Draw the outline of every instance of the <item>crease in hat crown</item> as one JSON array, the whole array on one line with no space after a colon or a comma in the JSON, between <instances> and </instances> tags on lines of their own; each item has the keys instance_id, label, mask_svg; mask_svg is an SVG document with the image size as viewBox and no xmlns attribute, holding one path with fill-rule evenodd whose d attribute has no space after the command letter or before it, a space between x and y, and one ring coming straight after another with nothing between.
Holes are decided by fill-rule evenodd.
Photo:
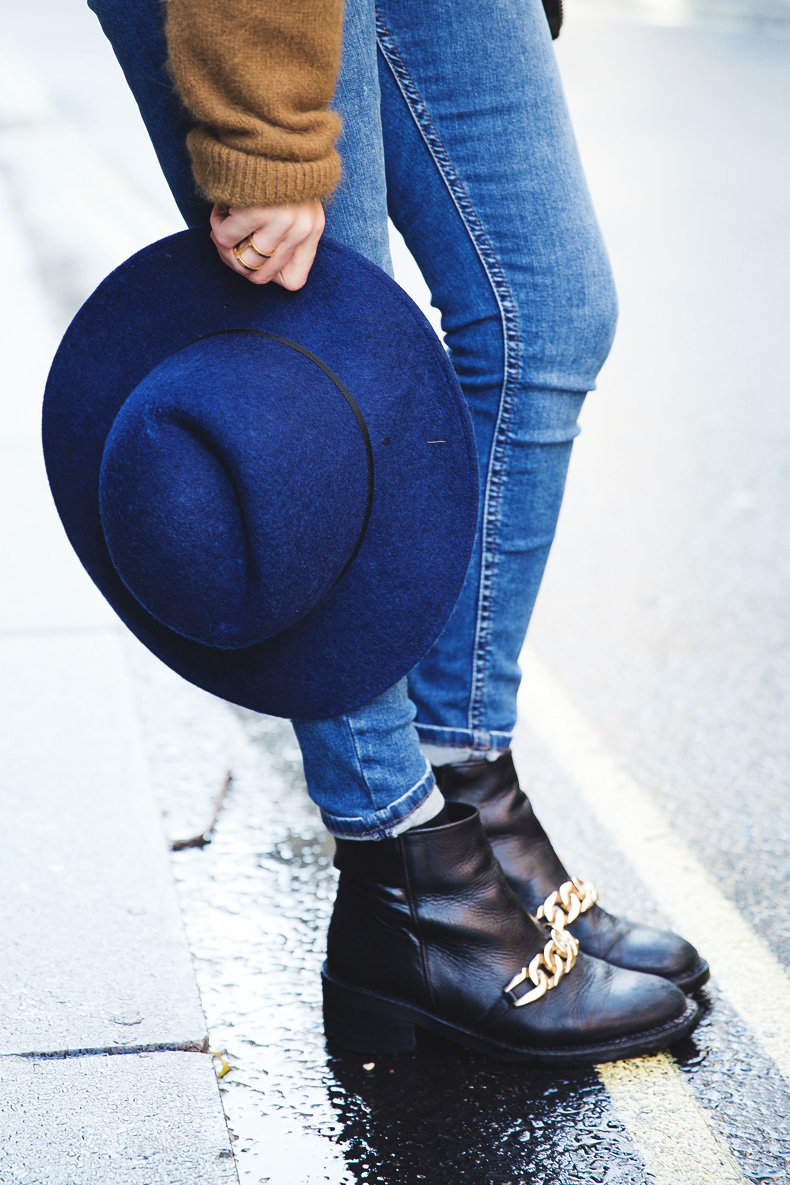
<instances>
[{"instance_id":1,"label":"crease in hat crown","mask_svg":"<svg viewBox=\"0 0 790 1185\"><path fill-rule=\"evenodd\" d=\"M237 650L278 635L306 615L337 582L358 546L364 528L371 476L362 425L336 377L295 343L242 331L202 337L161 362L133 389L120 408L106 440L100 474L99 501L102 530L114 567L129 591L153 617L185 638L216 648Z\"/></svg>"}]
</instances>

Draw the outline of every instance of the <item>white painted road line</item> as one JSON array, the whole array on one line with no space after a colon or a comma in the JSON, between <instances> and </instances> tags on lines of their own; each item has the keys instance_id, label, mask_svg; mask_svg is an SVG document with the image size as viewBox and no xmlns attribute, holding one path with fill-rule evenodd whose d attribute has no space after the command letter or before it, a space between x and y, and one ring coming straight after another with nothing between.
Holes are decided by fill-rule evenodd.
<instances>
[{"instance_id":1,"label":"white painted road line","mask_svg":"<svg viewBox=\"0 0 790 1185\"><path fill-rule=\"evenodd\" d=\"M545 743L629 861L677 930L695 944L709 961L717 985L788 1081L790 1077L790 983L775 955L756 933L758 919L745 918L721 891L686 844L672 828L649 794L624 770L596 731L541 660L527 647L521 657L523 677L519 701L521 715Z\"/></svg>"},{"instance_id":2,"label":"white painted road line","mask_svg":"<svg viewBox=\"0 0 790 1185\"><path fill-rule=\"evenodd\" d=\"M657 1185L742 1185L744 1179L727 1145L711 1127L673 1059L667 1053L652 1056L598 1066L598 1073L611 1098L616 1110L642 1153L648 1168Z\"/></svg>"}]
</instances>

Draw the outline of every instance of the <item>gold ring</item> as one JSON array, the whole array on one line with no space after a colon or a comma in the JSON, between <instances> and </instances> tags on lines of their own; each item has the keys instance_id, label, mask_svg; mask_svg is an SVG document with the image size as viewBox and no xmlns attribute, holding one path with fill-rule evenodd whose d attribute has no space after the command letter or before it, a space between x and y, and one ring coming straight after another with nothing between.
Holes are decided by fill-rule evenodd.
<instances>
[{"instance_id":1,"label":"gold ring","mask_svg":"<svg viewBox=\"0 0 790 1185\"><path fill-rule=\"evenodd\" d=\"M251 235L241 243L234 246L233 251L236 258L240 265L247 270L254 271L260 270L264 266L263 262L255 266L251 265L241 258L241 254L248 248L250 248L265 261L265 260L271 257L259 251L252 242L252 237Z\"/></svg>"},{"instance_id":2,"label":"gold ring","mask_svg":"<svg viewBox=\"0 0 790 1185\"><path fill-rule=\"evenodd\" d=\"M245 247L249 246L255 253L263 258L271 258L271 255L268 255L260 251L255 245L253 241L253 234L249 235L246 241Z\"/></svg>"}]
</instances>

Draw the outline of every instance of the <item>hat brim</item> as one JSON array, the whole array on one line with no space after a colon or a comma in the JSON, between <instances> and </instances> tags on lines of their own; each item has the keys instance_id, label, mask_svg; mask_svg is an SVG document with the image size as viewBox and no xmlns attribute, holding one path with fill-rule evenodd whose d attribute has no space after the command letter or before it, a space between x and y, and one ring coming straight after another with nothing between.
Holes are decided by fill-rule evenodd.
<instances>
[{"instance_id":1,"label":"hat brim","mask_svg":"<svg viewBox=\"0 0 790 1185\"><path fill-rule=\"evenodd\" d=\"M125 262L101 284L74 318L53 361L44 399L43 438L46 467L56 505L69 539L88 573L125 624L158 657L192 683L246 708L284 717L323 718L359 707L406 674L429 649L452 611L469 563L477 515L477 462L466 403L444 349L421 312L393 280L357 253L324 237L304 289L292 293L273 283L255 287L223 265L203 228L181 232L146 248ZM360 407L372 439L375 473L373 504L365 538L348 571L307 616L276 637L242 649L224 651L199 644L163 626L138 603L118 577L105 543L99 515L99 475L106 437L126 397L152 368L192 341L222 329L256 329L284 335L313 352L342 380Z\"/></svg>"}]
</instances>

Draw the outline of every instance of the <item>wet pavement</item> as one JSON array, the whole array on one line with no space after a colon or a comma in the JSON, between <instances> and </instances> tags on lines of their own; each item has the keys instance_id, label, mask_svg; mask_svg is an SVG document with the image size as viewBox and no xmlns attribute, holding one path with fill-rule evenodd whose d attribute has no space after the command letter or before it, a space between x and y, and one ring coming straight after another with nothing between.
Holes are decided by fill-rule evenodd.
<instances>
[{"instance_id":1,"label":"wet pavement","mask_svg":"<svg viewBox=\"0 0 790 1185\"><path fill-rule=\"evenodd\" d=\"M584 0L590 19L572 19L558 46L582 148L617 274L623 312L616 348L585 411L558 537L531 633L531 646L634 785L635 836L642 825L647 853L655 819L639 816L643 794L668 826L665 881L632 856L597 785L582 793L590 762L566 760L575 718L560 705L553 731L526 707L518 738L517 760L539 812L573 870L596 881L605 905L640 920L708 928L718 952L732 918L746 919L756 944L750 963L723 954L701 999L705 1018L693 1038L666 1057L564 1074L505 1067L433 1041L409 1057L371 1060L327 1051L322 1032L318 975L334 890L331 845L304 790L298 751L290 725L234 709L181 682L127 638L127 660L166 833L175 842L204 832L229 771L231 780L209 844L172 852L172 863L242 1182L288 1185L521 1185L679 1185L790 1182L790 986L765 989L790 968L790 725L789 565L790 437L785 356L790 290L790 180L786 128L790 99L790 38L782 4L770 5L771 37L741 4L734 34L708 3L704 27L683 27L692 10L677 5L659 21L650 5L631 6L641 24L616 19L602 2ZM37 278L57 331L91 284L134 247L180 226L111 58L86 11L38 0L7 15L11 45L36 44L35 68L12 55L56 101L61 131L48 142L71 189L32 193L43 141L3 142L5 179L39 253ZM685 885L691 857L710 877L710 892L676 904L672 884ZM55 193L67 197L71 235L39 215ZM109 196L105 223L80 213L98 192ZM540 664L528 667L536 699L548 688ZM91 192L80 192L72 136Z\"/></svg>"},{"instance_id":2,"label":"wet pavement","mask_svg":"<svg viewBox=\"0 0 790 1185\"><path fill-rule=\"evenodd\" d=\"M241 1181L302 1185L324 1182L434 1183L532 1181L643 1182L644 1168L593 1069L565 1075L499 1067L486 1058L432 1043L412 1057L392 1059L327 1054L321 1021L319 972L335 884L331 843L302 787L298 749L288 723L224 709L237 719L220 721L222 710L203 702L204 725L216 748L199 756L206 803L229 758L233 759L233 780L211 845L175 854L174 866L212 1040L231 1068L221 1084L231 1129L237 1137ZM138 653L138 683L155 776L166 814L184 819L182 799L168 805L175 766L190 769L190 734L182 723L202 707L191 691L192 710L177 707L181 686Z\"/></svg>"},{"instance_id":3,"label":"wet pavement","mask_svg":"<svg viewBox=\"0 0 790 1185\"><path fill-rule=\"evenodd\" d=\"M130 649L146 740L169 835L176 839L199 831L228 767L234 774L211 844L174 853L174 867L212 1044L230 1068L220 1084L244 1182L284 1185L412 1185L426 1180L441 1185L586 1185L590 1183L777 1182L790 1180L790 1088L769 1060L756 1051L746 1023L721 1000L715 985L699 995L705 1017L695 1036L671 1052L693 1097L705 1108L708 1123L730 1149L737 1171L710 1174L691 1162L686 1171L646 1160L595 1069L558 1073L498 1065L486 1058L426 1039L413 1057L383 1058L327 1051L321 1021L319 972L335 884L330 842L303 788L298 750L289 724L220 705L185 686L133 644ZM620 855L576 805L577 830L596 843L595 878L603 890L622 881ZM545 753L537 768L536 795L573 796ZM672 1141L688 1118L656 1108L649 1121L668 1124ZM656 910L629 900L630 914L656 921ZM572 853L581 835L567 838Z\"/></svg>"}]
</instances>

